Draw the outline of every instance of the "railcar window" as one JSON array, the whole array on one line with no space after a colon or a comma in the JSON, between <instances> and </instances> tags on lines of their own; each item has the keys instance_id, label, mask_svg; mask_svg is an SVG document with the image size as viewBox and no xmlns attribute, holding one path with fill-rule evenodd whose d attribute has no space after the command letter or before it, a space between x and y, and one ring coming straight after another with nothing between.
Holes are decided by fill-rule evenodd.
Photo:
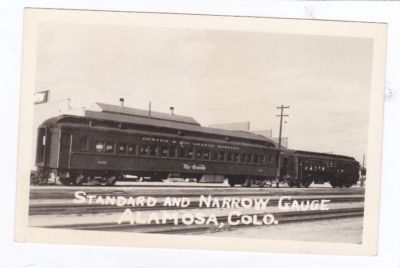
<instances>
[{"instance_id":1,"label":"railcar window","mask_svg":"<svg viewBox=\"0 0 400 268\"><path fill-rule=\"evenodd\" d=\"M218 158L218 152L214 151L212 151L211 154L211 160L212 160L216 161Z\"/></svg>"},{"instance_id":2,"label":"railcar window","mask_svg":"<svg viewBox=\"0 0 400 268\"><path fill-rule=\"evenodd\" d=\"M45 128L40 128L38 136L38 144L41 144L39 145L45 146Z\"/></svg>"},{"instance_id":3,"label":"railcar window","mask_svg":"<svg viewBox=\"0 0 400 268\"><path fill-rule=\"evenodd\" d=\"M227 161L232 162L233 162L233 154L231 153L227 153Z\"/></svg>"},{"instance_id":4,"label":"railcar window","mask_svg":"<svg viewBox=\"0 0 400 268\"><path fill-rule=\"evenodd\" d=\"M205 150L203 154L203 159L208 160L209 160L210 156L210 151L209 150Z\"/></svg>"},{"instance_id":5,"label":"railcar window","mask_svg":"<svg viewBox=\"0 0 400 268\"><path fill-rule=\"evenodd\" d=\"M181 158L185 158L185 149L183 148L179 148L178 151L178 157Z\"/></svg>"},{"instance_id":6,"label":"railcar window","mask_svg":"<svg viewBox=\"0 0 400 268\"><path fill-rule=\"evenodd\" d=\"M44 158L45 140L46 137L45 132L45 128L40 128L39 131L37 139L37 150L36 161L39 162L43 162Z\"/></svg>"},{"instance_id":7,"label":"railcar window","mask_svg":"<svg viewBox=\"0 0 400 268\"><path fill-rule=\"evenodd\" d=\"M225 161L225 152L219 152L218 155L218 160L221 161Z\"/></svg>"},{"instance_id":8,"label":"railcar window","mask_svg":"<svg viewBox=\"0 0 400 268\"><path fill-rule=\"evenodd\" d=\"M234 162L239 162L240 161L240 157L239 153L235 153L234 156Z\"/></svg>"},{"instance_id":9,"label":"railcar window","mask_svg":"<svg viewBox=\"0 0 400 268\"><path fill-rule=\"evenodd\" d=\"M89 146L88 138L86 136L82 136L79 141L79 150L83 151L87 151Z\"/></svg>"},{"instance_id":10,"label":"railcar window","mask_svg":"<svg viewBox=\"0 0 400 268\"><path fill-rule=\"evenodd\" d=\"M105 146L105 152L109 153L113 153L114 151L114 144L109 142L107 142Z\"/></svg>"},{"instance_id":11,"label":"railcar window","mask_svg":"<svg viewBox=\"0 0 400 268\"><path fill-rule=\"evenodd\" d=\"M139 149L139 154L142 155L148 155L149 150L149 146L147 145L141 145Z\"/></svg>"},{"instance_id":12,"label":"railcar window","mask_svg":"<svg viewBox=\"0 0 400 268\"><path fill-rule=\"evenodd\" d=\"M241 162L246 162L246 154L242 153L244 154L241 154Z\"/></svg>"},{"instance_id":13,"label":"railcar window","mask_svg":"<svg viewBox=\"0 0 400 268\"><path fill-rule=\"evenodd\" d=\"M187 151L187 158L188 158L192 159L194 154L194 149L192 148L188 148Z\"/></svg>"},{"instance_id":14,"label":"railcar window","mask_svg":"<svg viewBox=\"0 0 400 268\"><path fill-rule=\"evenodd\" d=\"M128 154L132 155L136 155L137 153L137 145L135 144L130 144L128 147Z\"/></svg>"},{"instance_id":15,"label":"railcar window","mask_svg":"<svg viewBox=\"0 0 400 268\"><path fill-rule=\"evenodd\" d=\"M265 164L265 156L264 155L260 155L260 162L261 164Z\"/></svg>"},{"instance_id":16,"label":"railcar window","mask_svg":"<svg viewBox=\"0 0 400 268\"><path fill-rule=\"evenodd\" d=\"M201 159L202 157L202 151L200 150L196 150L195 157L197 159Z\"/></svg>"},{"instance_id":17,"label":"railcar window","mask_svg":"<svg viewBox=\"0 0 400 268\"><path fill-rule=\"evenodd\" d=\"M268 155L268 162L272 163L273 161L273 155Z\"/></svg>"},{"instance_id":18,"label":"railcar window","mask_svg":"<svg viewBox=\"0 0 400 268\"><path fill-rule=\"evenodd\" d=\"M104 152L105 148L104 146L104 142L102 142L98 141L97 143L96 141L95 148L96 152Z\"/></svg>"},{"instance_id":19,"label":"railcar window","mask_svg":"<svg viewBox=\"0 0 400 268\"><path fill-rule=\"evenodd\" d=\"M252 162L252 156L253 155L249 154L247 156L247 162L250 163Z\"/></svg>"},{"instance_id":20,"label":"railcar window","mask_svg":"<svg viewBox=\"0 0 400 268\"><path fill-rule=\"evenodd\" d=\"M173 158L176 158L177 156L177 148L175 147L170 147L170 151L169 156Z\"/></svg>"},{"instance_id":21,"label":"railcar window","mask_svg":"<svg viewBox=\"0 0 400 268\"><path fill-rule=\"evenodd\" d=\"M253 163L259 163L259 156L258 155L254 155L253 159Z\"/></svg>"},{"instance_id":22,"label":"railcar window","mask_svg":"<svg viewBox=\"0 0 400 268\"><path fill-rule=\"evenodd\" d=\"M157 156L158 147L155 145L151 145L150 148L150 156Z\"/></svg>"},{"instance_id":23,"label":"railcar window","mask_svg":"<svg viewBox=\"0 0 400 268\"><path fill-rule=\"evenodd\" d=\"M246 154L245 157L245 162L249 163L250 161L251 163L251 159L250 154Z\"/></svg>"},{"instance_id":24,"label":"railcar window","mask_svg":"<svg viewBox=\"0 0 400 268\"><path fill-rule=\"evenodd\" d=\"M119 145L118 143L117 152L120 154L125 154L126 152L126 143L120 143Z\"/></svg>"},{"instance_id":25,"label":"railcar window","mask_svg":"<svg viewBox=\"0 0 400 268\"><path fill-rule=\"evenodd\" d=\"M161 152L160 153L162 157L168 157L169 155L169 151L168 147L161 147Z\"/></svg>"},{"instance_id":26,"label":"railcar window","mask_svg":"<svg viewBox=\"0 0 400 268\"><path fill-rule=\"evenodd\" d=\"M127 147L125 143L120 143L118 146L118 153L121 154L125 154L126 152L126 147Z\"/></svg>"}]
</instances>

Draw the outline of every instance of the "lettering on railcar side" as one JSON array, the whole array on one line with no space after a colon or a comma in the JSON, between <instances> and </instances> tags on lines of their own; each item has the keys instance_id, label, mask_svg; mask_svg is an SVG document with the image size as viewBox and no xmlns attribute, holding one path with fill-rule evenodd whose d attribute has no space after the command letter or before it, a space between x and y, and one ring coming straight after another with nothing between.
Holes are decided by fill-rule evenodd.
<instances>
[{"instance_id":1,"label":"lettering on railcar side","mask_svg":"<svg viewBox=\"0 0 400 268\"><path fill-rule=\"evenodd\" d=\"M183 165L183 169L186 170L199 170L204 171L206 170L206 166L202 164L198 165L194 164L190 165L185 163Z\"/></svg>"}]
</instances>

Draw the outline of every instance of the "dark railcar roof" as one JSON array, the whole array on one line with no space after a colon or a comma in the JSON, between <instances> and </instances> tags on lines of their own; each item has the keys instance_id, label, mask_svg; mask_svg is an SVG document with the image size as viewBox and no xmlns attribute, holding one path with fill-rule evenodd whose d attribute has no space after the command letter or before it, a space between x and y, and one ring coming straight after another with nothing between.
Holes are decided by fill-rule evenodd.
<instances>
[{"instance_id":1,"label":"dark railcar roof","mask_svg":"<svg viewBox=\"0 0 400 268\"><path fill-rule=\"evenodd\" d=\"M42 125L62 123L72 123L89 124L89 121L108 122L113 122L122 123L145 126L163 128L199 133L230 137L251 140L265 143L268 146L277 148L276 142L266 137L248 132L244 131L235 131L204 127L197 125L170 121L144 117L138 117L120 114L102 112L86 111L86 116L82 116L64 115L48 119Z\"/></svg>"},{"instance_id":2,"label":"dark railcar roof","mask_svg":"<svg viewBox=\"0 0 400 268\"><path fill-rule=\"evenodd\" d=\"M352 160L356 160L352 157L346 156L333 154L323 153L306 151L298 150L288 150L287 153L292 154L313 156L326 157L341 159Z\"/></svg>"}]
</instances>

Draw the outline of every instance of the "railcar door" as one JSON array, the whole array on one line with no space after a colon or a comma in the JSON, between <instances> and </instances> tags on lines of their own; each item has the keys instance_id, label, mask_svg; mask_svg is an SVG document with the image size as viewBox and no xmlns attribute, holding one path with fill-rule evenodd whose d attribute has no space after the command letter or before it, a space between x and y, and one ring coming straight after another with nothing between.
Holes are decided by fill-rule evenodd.
<instances>
[{"instance_id":1,"label":"railcar door","mask_svg":"<svg viewBox=\"0 0 400 268\"><path fill-rule=\"evenodd\" d=\"M60 144L59 163L59 168L70 168L70 164L72 147L72 134L68 133L62 133L60 139Z\"/></svg>"},{"instance_id":2,"label":"railcar door","mask_svg":"<svg viewBox=\"0 0 400 268\"><path fill-rule=\"evenodd\" d=\"M44 167L47 163L48 147L47 145L48 141L47 128L45 127L41 127L38 131L37 141L36 158L36 165L39 166Z\"/></svg>"},{"instance_id":3,"label":"railcar door","mask_svg":"<svg viewBox=\"0 0 400 268\"><path fill-rule=\"evenodd\" d=\"M280 170L281 174L280 172L282 178L284 178L288 176L288 157L286 156L282 156L281 171Z\"/></svg>"},{"instance_id":4,"label":"railcar door","mask_svg":"<svg viewBox=\"0 0 400 268\"><path fill-rule=\"evenodd\" d=\"M297 179L298 181L302 181L303 177L303 175L305 168L305 163L302 158L299 157L298 159L297 172Z\"/></svg>"}]
</instances>

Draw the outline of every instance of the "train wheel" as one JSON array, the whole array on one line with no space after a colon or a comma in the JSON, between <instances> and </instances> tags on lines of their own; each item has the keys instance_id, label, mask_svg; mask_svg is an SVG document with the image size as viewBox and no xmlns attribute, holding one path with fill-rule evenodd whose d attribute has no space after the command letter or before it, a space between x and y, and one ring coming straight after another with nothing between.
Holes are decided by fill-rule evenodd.
<instances>
[{"instance_id":1,"label":"train wheel","mask_svg":"<svg viewBox=\"0 0 400 268\"><path fill-rule=\"evenodd\" d=\"M73 182L74 181L70 178L59 178L59 182L64 185L68 185L68 186L72 184Z\"/></svg>"},{"instance_id":2,"label":"train wheel","mask_svg":"<svg viewBox=\"0 0 400 268\"><path fill-rule=\"evenodd\" d=\"M42 185L47 184L48 180L46 176L42 173L39 173L36 177L36 184L38 185Z\"/></svg>"},{"instance_id":3,"label":"train wheel","mask_svg":"<svg viewBox=\"0 0 400 268\"><path fill-rule=\"evenodd\" d=\"M110 186L115 185L116 181L117 181L117 177L115 176L111 176L107 177L104 185L106 186Z\"/></svg>"},{"instance_id":4,"label":"train wheel","mask_svg":"<svg viewBox=\"0 0 400 268\"><path fill-rule=\"evenodd\" d=\"M302 187L303 187L307 188L311 185L312 181L303 181L305 182L301 182L300 185Z\"/></svg>"},{"instance_id":5,"label":"train wheel","mask_svg":"<svg viewBox=\"0 0 400 268\"><path fill-rule=\"evenodd\" d=\"M336 186L340 188L341 188L345 187L346 183L342 181L344 180L342 179L338 179L336 182Z\"/></svg>"},{"instance_id":6,"label":"train wheel","mask_svg":"<svg viewBox=\"0 0 400 268\"><path fill-rule=\"evenodd\" d=\"M266 186L267 182L267 180L265 179L261 181L260 182L259 187L262 188L264 188Z\"/></svg>"},{"instance_id":7,"label":"train wheel","mask_svg":"<svg viewBox=\"0 0 400 268\"><path fill-rule=\"evenodd\" d=\"M251 179L249 178L245 178L242 183L241 186L244 187L251 187Z\"/></svg>"},{"instance_id":8,"label":"train wheel","mask_svg":"<svg viewBox=\"0 0 400 268\"><path fill-rule=\"evenodd\" d=\"M30 184L33 185L37 185L38 183L38 179L36 175L37 174L31 174L30 177Z\"/></svg>"},{"instance_id":9,"label":"train wheel","mask_svg":"<svg viewBox=\"0 0 400 268\"><path fill-rule=\"evenodd\" d=\"M330 185L334 188L338 187L338 185L336 181L329 181Z\"/></svg>"},{"instance_id":10,"label":"train wheel","mask_svg":"<svg viewBox=\"0 0 400 268\"><path fill-rule=\"evenodd\" d=\"M85 176L81 174L76 177L74 185L83 185L83 183L87 182L87 180Z\"/></svg>"},{"instance_id":11,"label":"train wheel","mask_svg":"<svg viewBox=\"0 0 400 268\"><path fill-rule=\"evenodd\" d=\"M233 179L228 178L228 184L232 187L234 187L236 183L235 182Z\"/></svg>"}]
</instances>

